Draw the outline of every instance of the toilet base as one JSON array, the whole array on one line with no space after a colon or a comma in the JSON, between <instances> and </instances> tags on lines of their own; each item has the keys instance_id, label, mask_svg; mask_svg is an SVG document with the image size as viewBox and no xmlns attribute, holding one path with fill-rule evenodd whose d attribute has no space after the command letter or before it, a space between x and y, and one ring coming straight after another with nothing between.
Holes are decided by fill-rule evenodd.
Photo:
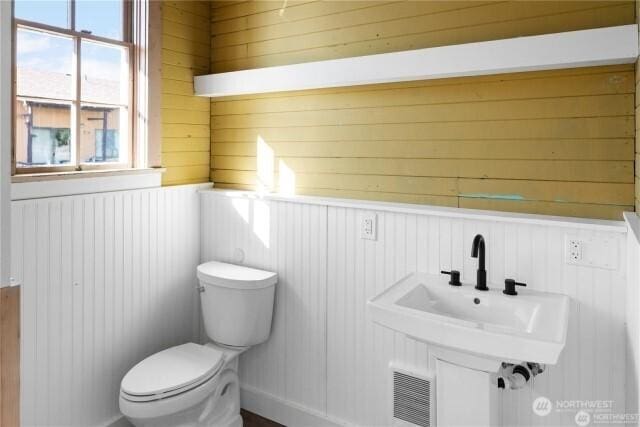
<instances>
[{"instance_id":1,"label":"toilet base","mask_svg":"<svg viewBox=\"0 0 640 427\"><path fill-rule=\"evenodd\" d=\"M240 402L239 383L237 375L238 357L239 351L230 351L226 356L226 361L221 371L211 381L200 386L196 389L169 398L148 402L132 402L120 397L120 407L122 412L135 427L242 427L243 423L240 413Z\"/></svg>"},{"instance_id":2,"label":"toilet base","mask_svg":"<svg viewBox=\"0 0 640 427\"><path fill-rule=\"evenodd\" d=\"M142 419L128 419L135 427L243 427L243 420L240 414L237 414L230 419L219 422L210 423L207 421L202 422L194 421L190 418L188 418L188 414L184 414L186 420L181 417L165 417L140 420Z\"/></svg>"}]
</instances>

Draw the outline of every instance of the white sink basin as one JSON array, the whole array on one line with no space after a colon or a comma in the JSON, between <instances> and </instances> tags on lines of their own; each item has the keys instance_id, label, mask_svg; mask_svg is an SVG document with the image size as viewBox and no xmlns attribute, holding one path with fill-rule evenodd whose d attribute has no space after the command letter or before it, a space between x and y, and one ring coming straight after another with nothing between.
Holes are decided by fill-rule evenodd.
<instances>
[{"instance_id":1,"label":"white sink basin","mask_svg":"<svg viewBox=\"0 0 640 427\"><path fill-rule=\"evenodd\" d=\"M448 285L448 278L421 273L412 273L367 302L374 321L381 325L405 334L419 340L462 351L486 356L508 362L519 362L523 361L550 364L555 364L565 344L569 311L569 298L564 295L518 289L518 296L503 295L501 286L492 284L489 291L478 291L468 284L458 287Z\"/></svg>"}]
</instances>

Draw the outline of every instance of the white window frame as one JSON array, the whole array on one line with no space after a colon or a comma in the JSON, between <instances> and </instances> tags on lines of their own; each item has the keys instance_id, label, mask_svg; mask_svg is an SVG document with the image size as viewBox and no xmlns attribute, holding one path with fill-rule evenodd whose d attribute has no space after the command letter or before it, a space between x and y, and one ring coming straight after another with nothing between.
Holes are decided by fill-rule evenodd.
<instances>
[{"instance_id":1,"label":"white window frame","mask_svg":"<svg viewBox=\"0 0 640 427\"><path fill-rule=\"evenodd\" d=\"M14 174L15 165L11 163L11 199L17 200L56 196L156 187L161 185L161 174L165 171L161 166L161 59L162 37L162 2L153 0L126 0L131 6L131 37L132 47L133 102L132 143L133 147L131 167L125 168L100 168L95 170L71 171L53 171L46 173L29 173ZM10 97L10 111L12 111L15 94ZM10 123L11 133L15 125ZM9 146L14 146L12 141Z\"/></svg>"},{"instance_id":2,"label":"white window frame","mask_svg":"<svg viewBox=\"0 0 640 427\"><path fill-rule=\"evenodd\" d=\"M11 181L11 133L12 125L11 121L12 111L11 68L11 55L7 54L11 51L12 41L11 6L9 2L0 1L0 287L5 287L11 285L10 278L10 269L11 261L10 254L11 230L10 203Z\"/></svg>"},{"instance_id":3,"label":"white window frame","mask_svg":"<svg viewBox=\"0 0 640 427\"><path fill-rule=\"evenodd\" d=\"M132 39L132 3L126 0L122 0L122 40L112 39L85 33L76 27L76 0L69 0L70 29L22 19L15 16L15 6L13 17L13 44L14 102L18 97L16 88L17 76L16 44L18 29L31 30L41 33L67 36L73 40L75 56L74 67L75 84L70 120L73 150L71 154L72 164L59 166L55 165L28 167L16 167L15 154L18 144L24 142L17 140L15 132L16 121L14 106L13 171L14 175L56 172L62 172L101 169L126 169L133 166L132 156L134 151L135 144L132 127L135 108L133 93L135 85L134 78L134 45ZM105 162L93 164L82 162L80 138L81 130L80 118L82 113L81 84L82 45L84 41L93 42L127 49L129 58L128 87L128 98L126 103L128 108L127 133L121 139L128 152L126 162L110 163Z\"/></svg>"}]
</instances>

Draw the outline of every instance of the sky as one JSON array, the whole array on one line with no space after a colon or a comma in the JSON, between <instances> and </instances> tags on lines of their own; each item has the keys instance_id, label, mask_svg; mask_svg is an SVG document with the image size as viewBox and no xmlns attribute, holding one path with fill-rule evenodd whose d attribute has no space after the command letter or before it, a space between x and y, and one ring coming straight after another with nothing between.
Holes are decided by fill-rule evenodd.
<instances>
[{"instance_id":1,"label":"sky","mask_svg":"<svg viewBox=\"0 0 640 427\"><path fill-rule=\"evenodd\" d=\"M92 34L111 38L122 39L122 16L121 1L113 0L76 0L76 30L91 30ZM62 27L69 28L68 9L68 2L63 0L15 0L15 17L23 19Z\"/></svg>"},{"instance_id":2,"label":"sky","mask_svg":"<svg viewBox=\"0 0 640 427\"><path fill-rule=\"evenodd\" d=\"M48 34L38 33L22 29L17 32L17 66L71 75L73 59L73 44L70 38L52 36ZM77 10L77 29L90 31L94 34L114 38L121 38L121 2L110 0L76 0ZM82 78L95 78L119 81L122 72L129 72L125 59L124 50L88 42L82 44ZM15 12L17 18L68 28L67 17L67 2L58 0L15 0Z\"/></svg>"}]
</instances>

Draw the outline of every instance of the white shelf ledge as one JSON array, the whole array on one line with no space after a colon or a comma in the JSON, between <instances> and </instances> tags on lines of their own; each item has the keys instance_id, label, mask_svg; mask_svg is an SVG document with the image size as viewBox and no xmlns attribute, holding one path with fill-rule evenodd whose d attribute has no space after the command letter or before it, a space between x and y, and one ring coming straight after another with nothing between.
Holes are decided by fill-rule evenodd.
<instances>
[{"instance_id":1,"label":"white shelf ledge","mask_svg":"<svg viewBox=\"0 0 640 427\"><path fill-rule=\"evenodd\" d=\"M481 42L322 61L206 75L194 78L195 94L201 96L214 97L361 85L420 80L581 67L633 63L638 56L638 29L636 24L629 25Z\"/></svg>"}]
</instances>

